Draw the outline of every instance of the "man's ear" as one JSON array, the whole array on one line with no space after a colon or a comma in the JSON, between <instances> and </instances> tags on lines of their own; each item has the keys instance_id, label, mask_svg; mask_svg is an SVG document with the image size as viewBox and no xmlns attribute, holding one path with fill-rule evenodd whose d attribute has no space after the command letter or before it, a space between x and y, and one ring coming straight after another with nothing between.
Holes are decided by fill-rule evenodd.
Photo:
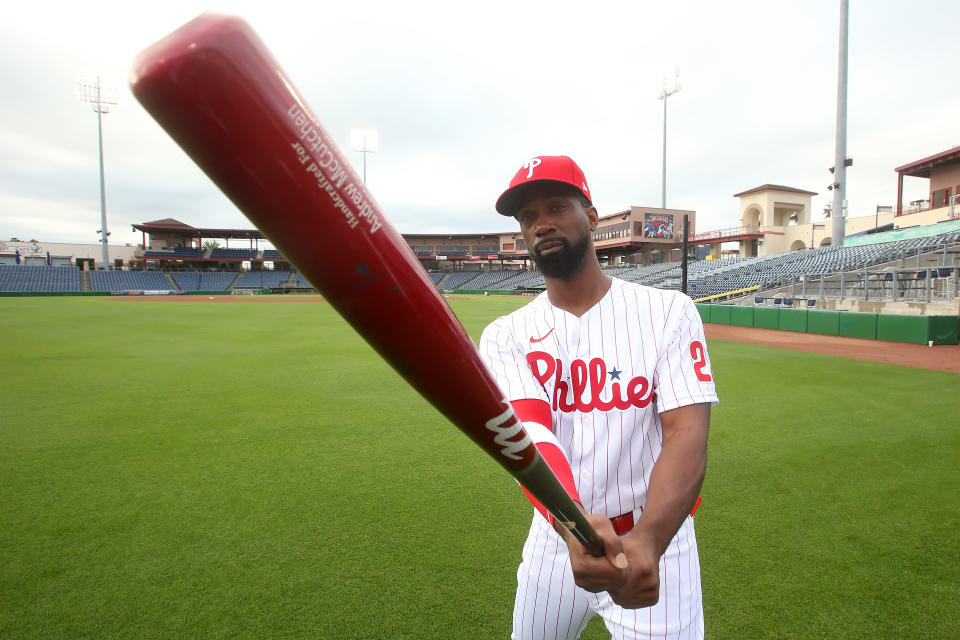
<instances>
[{"instance_id":1,"label":"man's ear","mask_svg":"<svg viewBox=\"0 0 960 640\"><path fill-rule=\"evenodd\" d=\"M588 218L590 231L592 232L596 231L599 216L597 211L595 207L591 205L591 206L586 209L586 214Z\"/></svg>"}]
</instances>

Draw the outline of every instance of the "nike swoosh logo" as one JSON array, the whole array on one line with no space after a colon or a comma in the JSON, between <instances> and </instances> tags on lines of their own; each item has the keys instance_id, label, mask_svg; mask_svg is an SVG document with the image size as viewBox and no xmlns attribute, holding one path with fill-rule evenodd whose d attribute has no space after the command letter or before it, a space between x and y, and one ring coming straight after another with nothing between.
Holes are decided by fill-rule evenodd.
<instances>
[{"instance_id":1,"label":"nike swoosh logo","mask_svg":"<svg viewBox=\"0 0 960 640\"><path fill-rule=\"evenodd\" d=\"M546 339L554 330L554 328L551 328L545 335L539 338L530 337L529 339L530 343L537 343L542 341Z\"/></svg>"}]
</instances>

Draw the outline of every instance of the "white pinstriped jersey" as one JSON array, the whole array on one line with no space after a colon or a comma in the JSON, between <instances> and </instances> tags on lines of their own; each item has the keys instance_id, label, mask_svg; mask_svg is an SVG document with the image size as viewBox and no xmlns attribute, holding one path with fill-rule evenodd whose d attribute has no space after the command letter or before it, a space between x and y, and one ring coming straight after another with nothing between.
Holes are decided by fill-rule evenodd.
<instances>
[{"instance_id":1,"label":"white pinstriped jersey","mask_svg":"<svg viewBox=\"0 0 960 640\"><path fill-rule=\"evenodd\" d=\"M600 301L579 318L551 305L546 292L524 307L491 323L482 334L479 351L508 399L523 408L522 420L548 422L570 465L577 491L587 512L615 517L630 512L635 523L645 505L651 470L661 451L662 435L660 412L695 403L718 402L700 317L691 300L681 293L659 290L614 279L609 290ZM698 554L692 517L687 517L659 562L660 591L657 605L637 610L619 608L607 593L592 594L574 585L566 546L545 519L535 514L517 574L518 578L511 639L518 640L575 640L593 615L600 615L615 640L702 640L704 631ZM532 424L529 432L535 442L550 442L554 437Z\"/></svg>"},{"instance_id":2,"label":"white pinstriped jersey","mask_svg":"<svg viewBox=\"0 0 960 640\"><path fill-rule=\"evenodd\" d=\"M552 420L551 428L569 460L578 492L587 512L614 517L643 507L651 471L661 449L662 434L659 412L697 403L718 402L700 317L692 301L682 293L651 288L614 278L607 294L580 318L553 306L545 292L524 307L491 323L482 334L479 351L509 401L535 398L550 404Z\"/></svg>"}]
</instances>

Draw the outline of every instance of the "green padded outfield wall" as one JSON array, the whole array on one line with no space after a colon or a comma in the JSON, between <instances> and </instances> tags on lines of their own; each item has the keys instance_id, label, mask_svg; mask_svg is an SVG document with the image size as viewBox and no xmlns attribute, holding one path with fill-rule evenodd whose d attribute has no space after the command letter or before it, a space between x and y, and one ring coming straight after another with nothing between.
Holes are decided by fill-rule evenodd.
<instances>
[{"instance_id":1,"label":"green padded outfield wall","mask_svg":"<svg viewBox=\"0 0 960 640\"><path fill-rule=\"evenodd\" d=\"M877 314L852 312L840 312L839 327L839 335L845 337L851 337L867 339L877 339Z\"/></svg>"},{"instance_id":2,"label":"green padded outfield wall","mask_svg":"<svg viewBox=\"0 0 960 640\"><path fill-rule=\"evenodd\" d=\"M695 303L700 316L703 323L707 323L711 322L711 310L713 306L708 304L700 303Z\"/></svg>"},{"instance_id":3,"label":"green padded outfield wall","mask_svg":"<svg viewBox=\"0 0 960 640\"><path fill-rule=\"evenodd\" d=\"M840 312L836 311L820 310L808 310L807 323L807 332L813 334L835 336L839 336Z\"/></svg>"},{"instance_id":4,"label":"green padded outfield wall","mask_svg":"<svg viewBox=\"0 0 960 640\"><path fill-rule=\"evenodd\" d=\"M727 305L714 305L710 311L711 319L711 323L718 324L731 325L731 311L732 307Z\"/></svg>"},{"instance_id":5,"label":"green padded outfield wall","mask_svg":"<svg viewBox=\"0 0 960 640\"><path fill-rule=\"evenodd\" d=\"M779 329L779 318L780 308L770 308L754 307L754 326L758 328L773 329Z\"/></svg>"},{"instance_id":6,"label":"green padded outfield wall","mask_svg":"<svg viewBox=\"0 0 960 640\"><path fill-rule=\"evenodd\" d=\"M730 324L734 326L749 327L753 327L754 323L754 307L731 306L731 320Z\"/></svg>"},{"instance_id":7,"label":"green padded outfield wall","mask_svg":"<svg viewBox=\"0 0 960 640\"><path fill-rule=\"evenodd\" d=\"M877 315L877 340L904 342L918 344L927 344L930 324L928 318L923 316Z\"/></svg>"},{"instance_id":8,"label":"green padded outfield wall","mask_svg":"<svg viewBox=\"0 0 960 640\"><path fill-rule=\"evenodd\" d=\"M779 311L779 330L798 332L807 332L807 309L793 309L781 308Z\"/></svg>"},{"instance_id":9,"label":"green padded outfield wall","mask_svg":"<svg viewBox=\"0 0 960 640\"><path fill-rule=\"evenodd\" d=\"M931 334L930 339L934 340L934 344L953 345L958 345L958 333L960 333L960 319L956 316L929 316L931 323Z\"/></svg>"},{"instance_id":10,"label":"green padded outfield wall","mask_svg":"<svg viewBox=\"0 0 960 640\"><path fill-rule=\"evenodd\" d=\"M932 339L936 345L955 345L960 343L960 319L956 316L900 316L896 315L809 309L788 309L773 307L743 307L736 305L712 305L704 303L696 303L697 308L703 322L770 329L803 332L820 335L838 336L920 344L926 344Z\"/></svg>"}]
</instances>

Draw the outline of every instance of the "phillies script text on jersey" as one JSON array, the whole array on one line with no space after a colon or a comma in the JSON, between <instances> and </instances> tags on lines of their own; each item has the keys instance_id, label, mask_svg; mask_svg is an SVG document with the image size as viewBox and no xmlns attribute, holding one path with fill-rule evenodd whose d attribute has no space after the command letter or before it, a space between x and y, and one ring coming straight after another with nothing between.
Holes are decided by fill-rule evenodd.
<instances>
[{"instance_id":1,"label":"phillies script text on jersey","mask_svg":"<svg viewBox=\"0 0 960 640\"><path fill-rule=\"evenodd\" d=\"M625 410L631 407L643 408L649 405L653 398L652 386L646 377L638 376L631 379L623 385L616 381L612 382L609 392L605 394L607 371L606 364L602 358L593 358L588 363L580 359L573 360L570 364L569 385L566 379L562 361L545 352L533 351L526 355L527 361L535 377L545 389L552 377L554 381L552 409L567 413L577 411L586 413L594 410L607 411L614 409ZM585 400L584 395L589 388L589 400ZM570 400L568 392L573 392ZM603 396L610 398L604 401Z\"/></svg>"}]
</instances>

